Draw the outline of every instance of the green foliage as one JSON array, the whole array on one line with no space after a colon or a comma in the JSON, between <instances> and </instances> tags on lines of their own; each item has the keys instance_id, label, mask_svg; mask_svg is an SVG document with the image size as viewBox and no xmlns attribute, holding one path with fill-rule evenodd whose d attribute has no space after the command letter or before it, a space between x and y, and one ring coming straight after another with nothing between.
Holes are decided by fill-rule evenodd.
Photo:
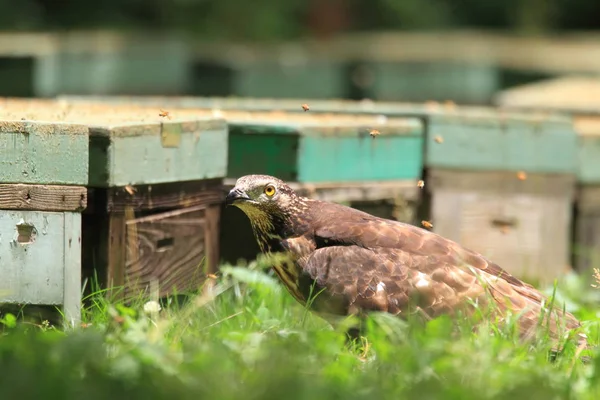
<instances>
[{"instance_id":1,"label":"green foliage","mask_svg":"<svg viewBox=\"0 0 600 400\"><path fill-rule=\"evenodd\" d=\"M420 325L384 314L372 314L366 322L366 336L348 344L342 326L334 328L296 303L271 273L263 271L261 259L247 268L223 267L223 276L184 301L168 299L159 307L142 299L128 305L110 301L101 292L88 299L83 328L65 332L49 327L18 323L14 316L4 315L0 321L6 328L0 344L0 383L3 398L88 399L298 399L333 398L356 399L412 398L427 399L595 399L600 393L600 359L594 349L587 365L576 360L574 344L568 343L555 361L549 361L550 343L543 339L531 345L519 342L511 326L501 329L485 322L476 333L468 319L439 318ZM598 325L593 306L578 302L567 289L562 296L570 299L571 308L589 318L586 329L592 342L598 343ZM577 287L572 281L567 287Z\"/></svg>"}]
</instances>

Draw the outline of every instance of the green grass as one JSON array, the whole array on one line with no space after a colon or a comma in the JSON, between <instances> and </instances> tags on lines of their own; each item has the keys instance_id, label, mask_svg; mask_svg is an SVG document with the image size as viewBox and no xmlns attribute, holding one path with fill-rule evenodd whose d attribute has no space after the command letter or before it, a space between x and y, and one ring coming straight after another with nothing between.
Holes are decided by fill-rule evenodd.
<instances>
[{"instance_id":1,"label":"green grass","mask_svg":"<svg viewBox=\"0 0 600 400\"><path fill-rule=\"evenodd\" d=\"M297 304L276 279L255 266L255 268L224 268L224 274L212 288L181 302L171 298L158 312L144 312L144 298L129 306L106 300L102 293L92 295L84 312L84 327L65 332L46 324L26 324L8 314L0 321L4 326L0 347L0 392L3 399L214 399L525 399L597 399L600 395L600 359L592 349L587 365L574 359L574 345L567 343L562 354L553 362L548 357L550 345L543 336L534 344L520 343L511 327L500 329L492 326L478 334L472 331L470 321L463 319L456 323L447 318L436 319L424 325L410 323L382 314L374 314L367 320L367 335L349 346L345 341L343 327L335 329ZM557 297L567 301L568 308L587 321L585 328L591 343L599 343L596 305L600 292L581 279L569 279L561 285Z\"/></svg>"}]
</instances>

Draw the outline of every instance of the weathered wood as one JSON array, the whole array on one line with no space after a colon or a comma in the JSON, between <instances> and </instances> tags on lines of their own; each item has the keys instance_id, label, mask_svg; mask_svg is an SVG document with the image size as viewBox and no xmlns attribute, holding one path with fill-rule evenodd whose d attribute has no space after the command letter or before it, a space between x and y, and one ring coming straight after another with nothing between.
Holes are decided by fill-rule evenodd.
<instances>
[{"instance_id":1,"label":"weathered wood","mask_svg":"<svg viewBox=\"0 0 600 400\"><path fill-rule=\"evenodd\" d=\"M420 119L402 118L390 119L364 115L335 115L307 116L291 114L274 115L262 117L258 114L245 118L224 113L230 124L228 177L233 178L252 173L262 173L276 176L283 180L307 183L400 180L417 178L421 172L422 164L423 127ZM370 131L376 128L381 134L371 138Z\"/></svg>"},{"instance_id":2,"label":"weathered wood","mask_svg":"<svg viewBox=\"0 0 600 400\"><path fill-rule=\"evenodd\" d=\"M75 185L86 185L88 180L88 131L87 126L62 123L46 123L26 121L0 121L0 183Z\"/></svg>"},{"instance_id":3,"label":"weathered wood","mask_svg":"<svg viewBox=\"0 0 600 400\"><path fill-rule=\"evenodd\" d=\"M548 284L568 271L570 262L570 237L571 211L575 181L574 176L532 176L521 182L513 173L466 172L433 170L429 173L433 178L429 179L432 196L431 219L434 231L486 256L515 276L536 280L541 283Z\"/></svg>"},{"instance_id":4,"label":"weathered wood","mask_svg":"<svg viewBox=\"0 0 600 400\"><path fill-rule=\"evenodd\" d=\"M107 194L106 205L106 210L118 212L123 210L127 207L132 207L136 210L145 210L164 209L180 207L190 207L199 205L212 204L220 202L224 200L225 193L223 188L221 179L209 179L211 180L192 181L160 184L158 185L146 185L108 188L105 192ZM97 189L91 189L90 196L93 196Z\"/></svg>"},{"instance_id":5,"label":"weathered wood","mask_svg":"<svg viewBox=\"0 0 600 400\"><path fill-rule=\"evenodd\" d=\"M63 299L62 303L65 323L74 327L79 325L81 317L81 302L82 298L81 291L81 259L82 240L81 233L81 215L72 213L64 213L64 280Z\"/></svg>"},{"instance_id":6,"label":"weathered wood","mask_svg":"<svg viewBox=\"0 0 600 400\"><path fill-rule=\"evenodd\" d=\"M76 319L81 284L77 276L81 267L80 251L81 225L81 214L77 213L0 210L0 268L2 272L0 283L0 302L28 304L55 305L63 305L68 319Z\"/></svg>"},{"instance_id":7,"label":"weathered wood","mask_svg":"<svg viewBox=\"0 0 600 400\"><path fill-rule=\"evenodd\" d=\"M106 157L102 153L108 154L108 164L97 163L91 159L89 185L96 187L110 187L143 184L152 184L216 178L225 176L227 157L227 129L224 121L213 120L205 123L182 123L177 127L179 146L164 147L162 140L162 125L126 126L110 129L110 142L107 148L91 152L92 156L98 153L103 161ZM93 135L105 135L107 130L103 128L92 128L89 132ZM96 143L103 147L105 143L91 141L93 147ZM145 129L148 133L139 133Z\"/></svg>"},{"instance_id":8,"label":"weathered wood","mask_svg":"<svg viewBox=\"0 0 600 400\"><path fill-rule=\"evenodd\" d=\"M95 188L90 190L90 206L84 214L85 222L85 234L86 276L92 276L94 268L99 275L102 286L113 287L111 294L127 299L144 293L148 296L154 281L158 284L158 296L172 295L175 291L192 290L200 285L205 276L202 266L205 262L215 268L218 262L218 218L209 216L211 207L220 207L225 195L220 179L213 180L101 189Z\"/></svg>"},{"instance_id":9,"label":"weathered wood","mask_svg":"<svg viewBox=\"0 0 600 400\"><path fill-rule=\"evenodd\" d=\"M127 220L127 256L125 277L126 285L126 295L147 291L154 280L158 281L160 296L191 290L198 288L204 275L201 267L206 251L205 245L206 239L205 234L206 216L207 206L198 206Z\"/></svg>"},{"instance_id":10,"label":"weathered wood","mask_svg":"<svg viewBox=\"0 0 600 400\"><path fill-rule=\"evenodd\" d=\"M469 116L449 113L445 115L433 115L428 118L428 126L425 165L430 168L452 168L489 171L499 170L520 171L543 173L574 173L577 168L577 136L570 121L566 118L559 122L540 116L538 120L514 119L505 119L501 115L493 116L486 113L479 115L474 114ZM443 138L443 143L436 143L436 137Z\"/></svg>"},{"instance_id":11,"label":"weathered wood","mask_svg":"<svg viewBox=\"0 0 600 400\"><path fill-rule=\"evenodd\" d=\"M105 248L108 253L107 264L107 283L109 287L117 290L112 292L121 298L125 283L127 247L126 242L126 218L124 213L113 212L108 217L108 230L104 232L108 235L108 244Z\"/></svg>"},{"instance_id":12,"label":"weathered wood","mask_svg":"<svg viewBox=\"0 0 600 400\"><path fill-rule=\"evenodd\" d=\"M217 272L219 264L220 252L219 240L220 216L221 207L219 203L208 207L205 211L205 217L206 223L204 231L204 250L205 248L204 257L205 266L204 269L208 274L213 274Z\"/></svg>"},{"instance_id":13,"label":"weathered wood","mask_svg":"<svg viewBox=\"0 0 600 400\"><path fill-rule=\"evenodd\" d=\"M12 184L0 184L0 209L9 210L27 210L50 211L68 211L81 212L86 208L87 202L87 190L85 187L71 186L60 186Z\"/></svg>"},{"instance_id":14,"label":"weathered wood","mask_svg":"<svg viewBox=\"0 0 600 400\"><path fill-rule=\"evenodd\" d=\"M519 179L519 174L515 172L499 171L489 171L483 172L452 169L429 169L425 189L434 192L438 190L467 191L475 189L480 192L496 194L525 194L547 196L559 196L567 198L574 198L576 186L576 176L572 174L551 174L525 173L525 179Z\"/></svg>"}]
</instances>

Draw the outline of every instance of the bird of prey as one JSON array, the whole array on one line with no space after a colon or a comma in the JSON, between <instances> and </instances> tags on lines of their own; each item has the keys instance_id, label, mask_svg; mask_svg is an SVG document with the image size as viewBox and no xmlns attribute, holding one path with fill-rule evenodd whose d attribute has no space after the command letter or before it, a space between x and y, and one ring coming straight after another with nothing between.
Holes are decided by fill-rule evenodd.
<instances>
[{"instance_id":1,"label":"bird of prey","mask_svg":"<svg viewBox=\"0 0 600 400\"><path fill-rule=\"evenodd\" d=\"M249 218L256 239L263 253L287 255L272 264L274 270L291 294L302 304L309 304L312 310L323 316L363 315L371 311L387 312L403 318L417 314L429 319L445 314L456 315L459 310L468 313L491 304L496 306L500 322L508 310L518 317L517 324L521 338L532 339L540 323L540 315L545 314L546 325L551 338L556 342L562 333L580 327L579 321L571 314L555 308L550 312L546 297L532 286L518 279L481 255L435 233L406 223L380 218L350 207L299 196L282 180L266 175L248 175L239 178L226 198L226 203L240 208ZM579 344L585 346L585 335L580 335ZM310 294L321 293L309 303Z\"/></svg>"}]
</instances>

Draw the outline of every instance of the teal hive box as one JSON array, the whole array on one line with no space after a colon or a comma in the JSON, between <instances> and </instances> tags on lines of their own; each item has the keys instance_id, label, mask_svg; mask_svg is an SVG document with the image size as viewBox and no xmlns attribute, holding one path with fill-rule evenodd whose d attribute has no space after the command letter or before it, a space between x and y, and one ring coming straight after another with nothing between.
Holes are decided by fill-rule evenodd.
<instances>
[{"instance_id":1,"label":"teal hive box","mask_svg":"<svg viewBox=\"0 0 600 400\"><path fill-rule=\"evenodd\" d=\"M577 149L577 178L578 182L573 257L574 266L579 272L600 267L600 79L591 77L568 77L544 81L503 91L496 98L496 103L506 109L516 109L532 112L539 111L558 113L570 116L575 130L578 134Z\"/></svg>"},{"instance_id":2,"label":"teal hive box","mask_svg":"<svg viewBox=\"0 0 600 400\"><path fill-rule=\"evenodd\" d=\"M87 134L84 139L85 152L79 151L68 137L60 143L61 151L49 167L58 166L63 175L48 175L65 183L73 183L78 170L85 171L76 176L80 183L87 186L88 207L83 215L82 232L84 276L92 276L95 270L103 285L116 288L126 297L151 290L160 296L198 288L207 270L215 270L218 264L218 234L219 212L224 195L222 184L227 171L228 132L224 119L198 117L193 113L159 116L160 110L100 105L76 105L58 101L26 100L5 101L3 110L16 118L22 115L33 120L65 121L85 125ZM69 161L73 154L81 154L82 166L72 165ZM34 164L38 175L42 174L43 159ZM24 163L31 159L30 155L15 160ZM39 158L43 153L38 149L35 153Z\"/></svg>"},{"instance_id":3,"label":"teal hive box","mask_svg":"<svg viewBox=\"0 0 600 400\"><path fill-rule=\"evenodd\" d=\"M75 324L80 318L81 290L81 270L82 212L87 206L88 148L88 130L86 126L74 124L32 121L24 114L20 114L19 118L3 113L7 119L0 121L0 273L0 302L7 303L46 305L62 305L66 323Z\"/></svg>"}]
</instances>

